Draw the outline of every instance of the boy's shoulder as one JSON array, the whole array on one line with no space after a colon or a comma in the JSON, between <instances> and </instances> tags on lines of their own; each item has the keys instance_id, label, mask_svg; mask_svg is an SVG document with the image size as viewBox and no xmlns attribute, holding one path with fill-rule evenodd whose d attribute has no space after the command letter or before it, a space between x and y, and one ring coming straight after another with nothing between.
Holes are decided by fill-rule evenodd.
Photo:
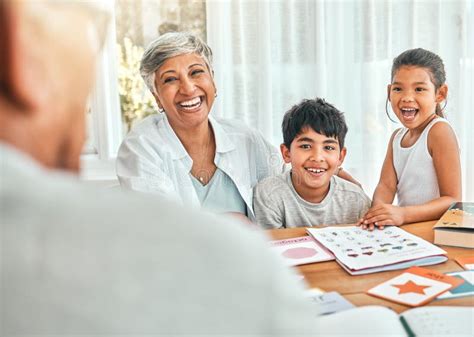
<instances>
[{"instance_id":1,"label":"boy's shoulder","mask_svg":"<svg viewBox=\"0 0 474 337\"><path fill-rule=\"evenodd\" d=\"M336 203L344 203L348 207L353 207L357 205L363 209L363 214L370 206L371 202L370 198L361 187L351 182L345 180L337 176L333 176L333 181L335 186L332 201Z\"/></svg>"},{"instance_id":2,"label":"boy's shoulder","mask_svg":"<svg viewBox=\"0 0 474 337\"><path fill-rule=\"evenodd\" d=\"M335 193L349 193L353 194L366 195L363 189L359 186L353 183L334 175L332 178L335 184Z\"/></svg>"},{"instance_id":3,"label":"boy's shoulder","mask_svg":"<svg viewBox=\"0 0 474 337\"><path fill-rule=\"evenodd\" d=\"M359 218L365 214L370 207L371 203L371 199L364 191L361 187L351 182L345 180L334 175L333 180L335 188L332 198L333 205L339 205L335 207L341 207L341 211L343 210L348 211L352 210L352 211L356 212ZM352 222L356 220L352 219L344 219L345 222L348 221Z\"/></svg>"},{"instance_id":4,"label":"boy's shoulder","mask_svg":"<svg viewBox=\"0 0 474 337\"><path fill-rule=\"evenodd\" d=\"M279 174L267 177L258 182L255 188L260 191L275 191L273 190L284 188L288 186L288 181L287 177L289 174L289 172L285 172Z\"/></svg>"},{"instance_id":5,"label":"boy's shoulder","mask_svg":"<svg viewBox=\"0 0 474 337\"><path fill-rule=\"evenodd\" d=\"M263 195L276 197L281 196L286 194L290 188L288 185L288 178L289 172L285 172L273 176L267 177L259 181L255 187L255 191L256 195L262 196Z\"/></svg>"}]
</instances>

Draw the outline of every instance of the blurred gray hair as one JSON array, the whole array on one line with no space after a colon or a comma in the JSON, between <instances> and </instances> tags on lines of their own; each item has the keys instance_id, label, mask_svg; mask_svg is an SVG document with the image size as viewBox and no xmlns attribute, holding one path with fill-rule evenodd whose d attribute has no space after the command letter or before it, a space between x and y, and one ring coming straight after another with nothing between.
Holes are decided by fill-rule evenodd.
<instances>
[{"instance_id":1,"label":"blurred gray hair","mask_svg":"<svg viewBox=\"0 0 474 337\"><path fill-rule=\"evenodd\" d=\"M197 36L188 32L169 32L159 37L150 43L145 51L140 64L140 73L145 83L151 92L156 94L155 79L155 73L166 60L179 55L195 53L202 57L206 64L212 76L213 75L212 60L212 51L208 45Z\"/></svg>"}]
</instances>

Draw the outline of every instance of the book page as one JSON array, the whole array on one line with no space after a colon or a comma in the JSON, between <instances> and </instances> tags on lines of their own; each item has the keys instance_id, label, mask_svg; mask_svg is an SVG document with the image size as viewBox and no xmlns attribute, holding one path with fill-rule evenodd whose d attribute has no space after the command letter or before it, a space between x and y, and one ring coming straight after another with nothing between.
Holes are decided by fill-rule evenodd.
<instances>
[{"instance_id":1,"label":"book page","mask_svg":"<svg viewBox=\"0 0 474 337\"><path fill-rule=\"evenodd\" d=\"M352 227L342 227L308 228L307 230L315 239L327 248L335 255L338 260L352 270L357 270L387 265L435 255L443 255L447 253L438 247L430 243L395 226L386 227L382 230L376 229L373 231L364 230L359 227L354 226Z\"/></svg>"},{"instance_id":2,"label":"book page","mask_svg":"<svg viewBox=\"0 0 474 337\"><path fill-rule=\"evenodd\" d=\"M339 312L331 315L317 317L319 336L395 336L401 336L406 337L407 334L397 314L388 308L380 306L365 306Z\"/></svg>"},{"instance_id":3,"label":"book page","mask_svg":"<svg viewBox=\"0 0 474 337\"><path fill-rule=\"evenodd\" d=\"M468 336L472 337L474 334L474 307L443 307L424 307L408 310L401 314L405 319L413 333L417 336Z\"/></svg>"}]
</instances>

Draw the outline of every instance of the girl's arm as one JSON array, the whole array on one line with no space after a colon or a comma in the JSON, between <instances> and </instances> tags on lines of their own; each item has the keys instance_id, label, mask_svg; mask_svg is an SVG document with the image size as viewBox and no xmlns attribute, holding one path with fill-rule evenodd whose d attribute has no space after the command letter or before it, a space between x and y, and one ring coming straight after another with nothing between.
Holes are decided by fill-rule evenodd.
<instances>
[{"instance_id":1,"label":"girl's arm","mask_svg":"<svg viewBox=\"0 0 474 337\"><path fill-rule=\"evenodd\" d=\"M386 156L384 160L378 184L374 192L372 200L372 208L377 205L382 204L392 204L396 193L398 181L393 163L393 150L392 146L394 137L399 130L398 128L392 135L389 142L387 149Z\"/></svg>"},{"instance_id":2,"label":"girl's arm","mask_svg":"<svg viewBox=\"0 0 474 337\"><path fill-rule=\"evenodd\" d=\"M372 200L372 207L367 212L362 219L359 220L356 225L360 226L361 225L363 229L373 230L376 225L383 229L385 223L381 221L379 225L376 221L381 220L380 216L380 207L391 206L395 196L397 187L397 178L393 162L393 150L392 146L394 137L399 130L398 128L392 135L388 144L386 155L382 168L378 184L374 192Z\"/></svg>"},{"instance_id":3,"label":"girl's arm","mask_svg":"<svg viewBox=\"0 0 474 337\"><path fill-rule=\"evenodd\" d=\"M438 123L433 126L428 135L428 149L432 157L440 192L440 197L421 205L401 207L385 204L376 204L375 195L374 198L373 206L367 213L362 223L363 227L368 227L373 230L374 224L381 228L385 225L393 224L398 226L407 223L417 222L438 219L447 209L454 202L460 200L462 196L461 177L461 172L459 150L455 134L451 127L445 123Z\"/></svg>"}]
</instances>

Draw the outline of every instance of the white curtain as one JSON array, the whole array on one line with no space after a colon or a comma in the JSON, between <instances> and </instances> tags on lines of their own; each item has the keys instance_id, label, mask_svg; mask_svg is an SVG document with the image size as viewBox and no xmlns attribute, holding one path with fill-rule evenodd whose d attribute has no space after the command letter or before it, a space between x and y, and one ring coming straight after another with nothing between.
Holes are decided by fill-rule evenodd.
<instances>
[{"instance_id":1,"label":"white curtain","mask_svg":"<svg viewBox=\"0 0 474 337\"><path fill-rule=\"evenodd\" d=\"M278 145L282 142L280 126L284 112L304 98L322 97L344 112L349 129L346 141L348 152L344 165L364 186L370 197L377 183L390 135L401 124L391 122L385 114L386 87L390 80L390 69L393 58L406 49L422 47L440 55L445 62L449 95L446 113L456 132L460 142L463 174L463 196L465 201L474 201L474 144L472 139L474 104L474 32L473 5L471 0L403 1L320 1L310 0L238 1L219 1L207 0L207 30L208 42L215 55L215 73L218 91L214 114L242 120L261 131L273 144Z\"/></svg>"}]
</instances>

